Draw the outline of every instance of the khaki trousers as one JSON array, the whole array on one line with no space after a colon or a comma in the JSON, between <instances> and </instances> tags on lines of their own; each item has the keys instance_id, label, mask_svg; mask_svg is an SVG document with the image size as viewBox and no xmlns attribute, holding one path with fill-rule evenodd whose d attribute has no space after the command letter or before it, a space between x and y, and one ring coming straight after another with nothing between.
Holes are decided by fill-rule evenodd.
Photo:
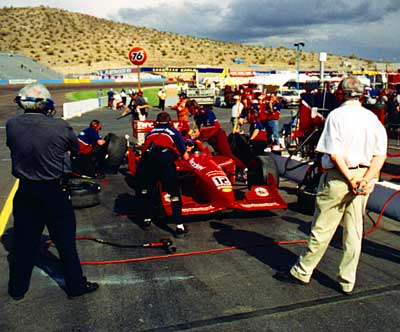
<instances>
[{"instance_id":1,"label":"khaki trousers","mask_svg":"<svg viewBox=\"0 0 400 332\"><path fill-rule=\"evenodd\" d=\"M343 227L343 237L342 241L343 249L343 256L340 263L338 273L338 280L340 285L344 291L349 292L353 290L356 278L356 272L361 251L361 247L363 228L363 218L365 211L367 201L369 195L354 195L350 186L337 169L331 169L321 176L316 201L316 209L310 237L304 254L300 256L297 262L292 268L290 272L293 276L307 283L310 281L311 275L323 256L336 230L341 223ZM357 168L359 169L350 170L355 179L361 179L366 172L366 168ZM373 183L368 188L368 194L373 190Z\"/></svg>"}]
</instances>

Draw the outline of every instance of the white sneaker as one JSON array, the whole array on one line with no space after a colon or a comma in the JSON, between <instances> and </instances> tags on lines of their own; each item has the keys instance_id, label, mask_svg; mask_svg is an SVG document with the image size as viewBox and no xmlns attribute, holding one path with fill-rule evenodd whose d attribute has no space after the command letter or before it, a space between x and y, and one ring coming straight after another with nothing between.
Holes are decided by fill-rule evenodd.
<instances>
[{"instance_id":1,"label":"white sneaker","mask_svg":"<svg viewBox=\"0 0 400 332\"><path fill-rule=\"evenodd\" d=\"M271 148L272 147L268 147L264 149L264 152L268 153L272 151Z\"/></svg>"},{"instance_id":2,"label":"white sneaker","mask_svg":"<svg viewBox=\"0 0 400 332\"><path fill-rule=\"evenodd\" d=\"M243 179L245 181L247 181L248 172L248 168L245 168L242 173Z\"/></svg>"}]
</instances>

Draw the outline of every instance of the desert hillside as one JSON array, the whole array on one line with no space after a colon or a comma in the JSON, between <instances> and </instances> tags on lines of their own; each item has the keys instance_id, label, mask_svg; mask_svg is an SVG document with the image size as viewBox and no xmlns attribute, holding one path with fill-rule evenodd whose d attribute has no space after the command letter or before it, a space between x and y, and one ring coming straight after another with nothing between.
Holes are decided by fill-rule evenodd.
<instances>
[{"instance_id":1,"label":"desert hillside","mask_svg":"<svg viewBox=\"0 0 400 332\"><path fill-rule=\"evenodd\" d=\"M0 52L18 52L34 59L39 62L64 74L74 74L95 72L100 69L126 67L131 65L127 57L129 50L132 46L140 46L146 49L149 56L145 66L192 66L200 64L237 69L245 69L252 65L258 65L258 70L283 69L296 69L296 50L283 47L276 48L246 45L192 37L145 28L98 18L93 16L75 13L60 9L38 6L40 7L6 7L0 8L1 23L0 28ZM357 69L362 65L367 68L373 66L372 62L361 60L355 56L347 57L328 55L327 69L344 70L343 64L351 63L352 67ZM318 53L301 52L301 70L319 69ZM231 61L236 58L241 58L245 60L244 64L236 65Z\"/></svg>"}]
</instances>

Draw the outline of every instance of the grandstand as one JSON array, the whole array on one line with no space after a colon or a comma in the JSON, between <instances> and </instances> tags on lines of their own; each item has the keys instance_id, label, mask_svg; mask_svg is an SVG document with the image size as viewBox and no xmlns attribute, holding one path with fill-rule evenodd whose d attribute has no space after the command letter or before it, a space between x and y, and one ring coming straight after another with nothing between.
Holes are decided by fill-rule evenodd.
<instances>
[{"instance_id":1,"label":"grandstand","mask_svg":"<svg viewBox=\"0 0 400 332\"><path fill-rule=\"evenodd\" d=\"M0 53L0 80L20 80L18 79L27 80L31 79L36 80L54 80L63 79L63 75L49 68L44 66L37 62L27 57L23 56L19 54L5 53Z\"/></svg>"}]
</instances>

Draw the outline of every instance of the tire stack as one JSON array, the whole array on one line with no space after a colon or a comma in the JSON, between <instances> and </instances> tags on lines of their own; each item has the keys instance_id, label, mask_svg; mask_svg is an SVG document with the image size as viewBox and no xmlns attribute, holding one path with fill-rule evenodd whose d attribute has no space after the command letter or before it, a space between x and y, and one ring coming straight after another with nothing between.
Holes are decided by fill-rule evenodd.
<instances>
[{"instance_id":1,"label":"tire stack","mask_svg":"<svg viewBox=\"0 0 400 332\"><path fill-rule=\"evenodd\" d=\"M99 194L101 190L101 186L94 181L83 179L78 178L74 179L70 179L68 182L68 187L73 207L77 209L91 207L100 204L100 196Z\"/></svg>"}]
</instances>

